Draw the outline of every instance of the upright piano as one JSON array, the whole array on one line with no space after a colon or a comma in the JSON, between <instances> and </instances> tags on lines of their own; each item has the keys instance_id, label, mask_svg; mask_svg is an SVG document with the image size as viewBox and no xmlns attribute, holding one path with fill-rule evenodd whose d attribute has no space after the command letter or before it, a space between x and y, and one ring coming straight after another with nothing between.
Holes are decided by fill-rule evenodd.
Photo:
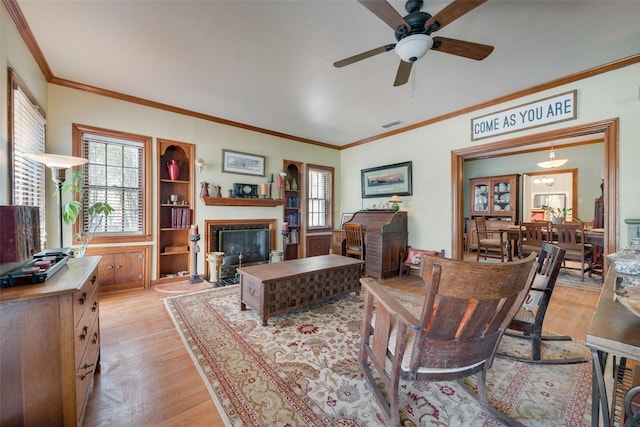
<instances>
[{"instance_id":1,"label":"upright piano","mask_svg":"<svg viewBox=\"0 0 640 427\"><path fill-rule=\"evenodd\" d=\"M394 212L387 210L363 210L355 213L349 222L363 224L365 239L365 272L367 276L382 279L398 275L398 271L400 263L400 253L406 250L408 242L407 221L407 211L401 211Z\"/></svg>"}]
</instances>

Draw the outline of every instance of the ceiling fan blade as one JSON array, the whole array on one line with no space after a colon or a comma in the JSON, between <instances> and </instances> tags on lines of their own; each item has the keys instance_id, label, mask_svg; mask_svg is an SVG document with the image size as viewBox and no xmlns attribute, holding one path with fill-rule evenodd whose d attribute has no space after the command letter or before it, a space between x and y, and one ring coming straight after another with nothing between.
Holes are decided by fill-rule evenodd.
<instances>
[{"instance_id":1,"label":"ceiling fan blade","mask_svg":"<svg viewBox=\"0 0 640 427\"><path fill-rule=\"evenodd\" d=\"M413 63L407 62L401 60L398 69L394 83L394 87L403 85L407 83L410 75Z\"/></svg>"},{"instance_id":2,"label":"ceiling fan blade","mask_svg":"<svg viewBox=\"0 0 640 427\"><path fill-rule=\"evenodd\" d=\"M339 68L368 58L394 49L395 44L390 44L383 46L349 57L339 61L334 62L334 67Z\"/></svg>"},{"instance_id":3,"label":"ceiling fan blade","mask_svg":"<svg viewBox=\"0 0 640 427\"><path fill-rule=\"evenodd\" d=\"M459 56L476 60L483 60L494 50L493 46L460 40L442 37L434 37L433 39L434 43L431 49L434 50Z\"/></svg>"},{"instance_id":4,"label":"ceiling fan blade","mask_svg":"<svg viewBox=\"0 0 640 427\"><path fill-rule=\"evenodd\" d=\"M436 31L444 27L460 17L486 2L488 0L455 0L424 23L424 28L427 29L433 24L435 24L431 31Z\"/></svg>"},{"instance_id":5,"label":"ceiling fan blade","mask_svg":"<svg viewBox=\"0 0 640 427\"><path fill-rule=\"evenodd\" d=\"M359 2L395 31L399 27L404 26L408 32L410 27L403 18L387 1L381 0L357 0Z\"/></svg>"}]
</instances>

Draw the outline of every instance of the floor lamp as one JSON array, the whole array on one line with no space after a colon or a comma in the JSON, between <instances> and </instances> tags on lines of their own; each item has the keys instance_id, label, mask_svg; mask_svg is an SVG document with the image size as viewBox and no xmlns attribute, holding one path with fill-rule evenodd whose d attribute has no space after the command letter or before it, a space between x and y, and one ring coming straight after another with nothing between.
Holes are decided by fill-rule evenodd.
<instances>
[{"instance_id":1,"label":"floor lamp","mask_svg":"<svg viewBox=\"0 0 640 427\"><path fill-rule=\"evenodd\" d=\"M25 153L24 156L32 160L43 164L51 169L52 177L53 182L56 184L58 196L59 233L59 248L64 248L63 241L62 198L62 188L66 178L66 169L84 164L88 162L88 159L77 157L45 153Z\"/></svg>"}]
</instances>

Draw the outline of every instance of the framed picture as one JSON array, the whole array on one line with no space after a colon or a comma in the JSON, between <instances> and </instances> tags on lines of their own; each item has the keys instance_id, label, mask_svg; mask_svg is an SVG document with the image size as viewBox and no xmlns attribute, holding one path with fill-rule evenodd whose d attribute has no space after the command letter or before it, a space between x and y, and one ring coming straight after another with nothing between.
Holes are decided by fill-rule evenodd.
<instances>
[{"instance_id":1,"label":"framed picture","mask_svg":"<svg viewBox=\"0 0 640 427\"><path fill-rule=\"evenodd\" d=\"M395 195L401 196L412 195L412 162L399 163L371 168L361 170L361 185L363 198L388 197Z\"/></svg>"},{"instance_id":2,"label":"framed picture","mask_svg":"<svg viewBox=\"0 0 640 427\"><path fill-rule=\"evenodd\" d=\"M353 218L354 213L344 213L344 212L341 214L340 229L342 229L345 223L351 220L352 216Z\"/></svg>"},{"instance_id":3,"label":"framed picture","mask_svg":"<svg viewBox=\"0 0 640 427\"><path fill-rule=\"evenodd\" d=\"M222 149L222 172L258 176L265 176L265 167L266 157L264 156L256 155L228 150Z\"/></svg>"}]
</instances>

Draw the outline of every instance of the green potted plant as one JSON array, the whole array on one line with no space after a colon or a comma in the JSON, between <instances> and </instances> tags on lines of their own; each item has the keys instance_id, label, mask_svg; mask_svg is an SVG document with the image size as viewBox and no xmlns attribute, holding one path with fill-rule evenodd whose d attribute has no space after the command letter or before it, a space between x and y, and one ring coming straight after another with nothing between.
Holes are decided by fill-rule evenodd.
<instances>
[{"instance_id":1,"label":"green potted plant","mask_svg":"<svg viewBox=\"0 0 640 427\"><path fill-rule=\"evenodd\" d=\"M551 223L563 223L565 220L568 213L572 211L573 208L558 208L546 205L541 206L541 208L548 212L551 217Z\"/></svg>"},{"instance_id":2,"label":"green potted plant","mask_svg":"<svg viewBox=\"0 0 640 427\"><path fill-rule=\"evenodd\" d=\"M71 193L71 200L62 206L62 219L66 224L71 225L80 220L79 229L75 236L81 244L74 256L80 257L85 254L87 246L94 236L103 219L113 213L113 209L108 203L99 201L92 204L87 207L86 211L83 211L84 201L88 191L83 188L83 183L86 173L79 171L73 171L70 182L65 183L61 190L63 194L67 193ZM86 229L84 227L86 217Z\"/></svg>"}]
</instances>

